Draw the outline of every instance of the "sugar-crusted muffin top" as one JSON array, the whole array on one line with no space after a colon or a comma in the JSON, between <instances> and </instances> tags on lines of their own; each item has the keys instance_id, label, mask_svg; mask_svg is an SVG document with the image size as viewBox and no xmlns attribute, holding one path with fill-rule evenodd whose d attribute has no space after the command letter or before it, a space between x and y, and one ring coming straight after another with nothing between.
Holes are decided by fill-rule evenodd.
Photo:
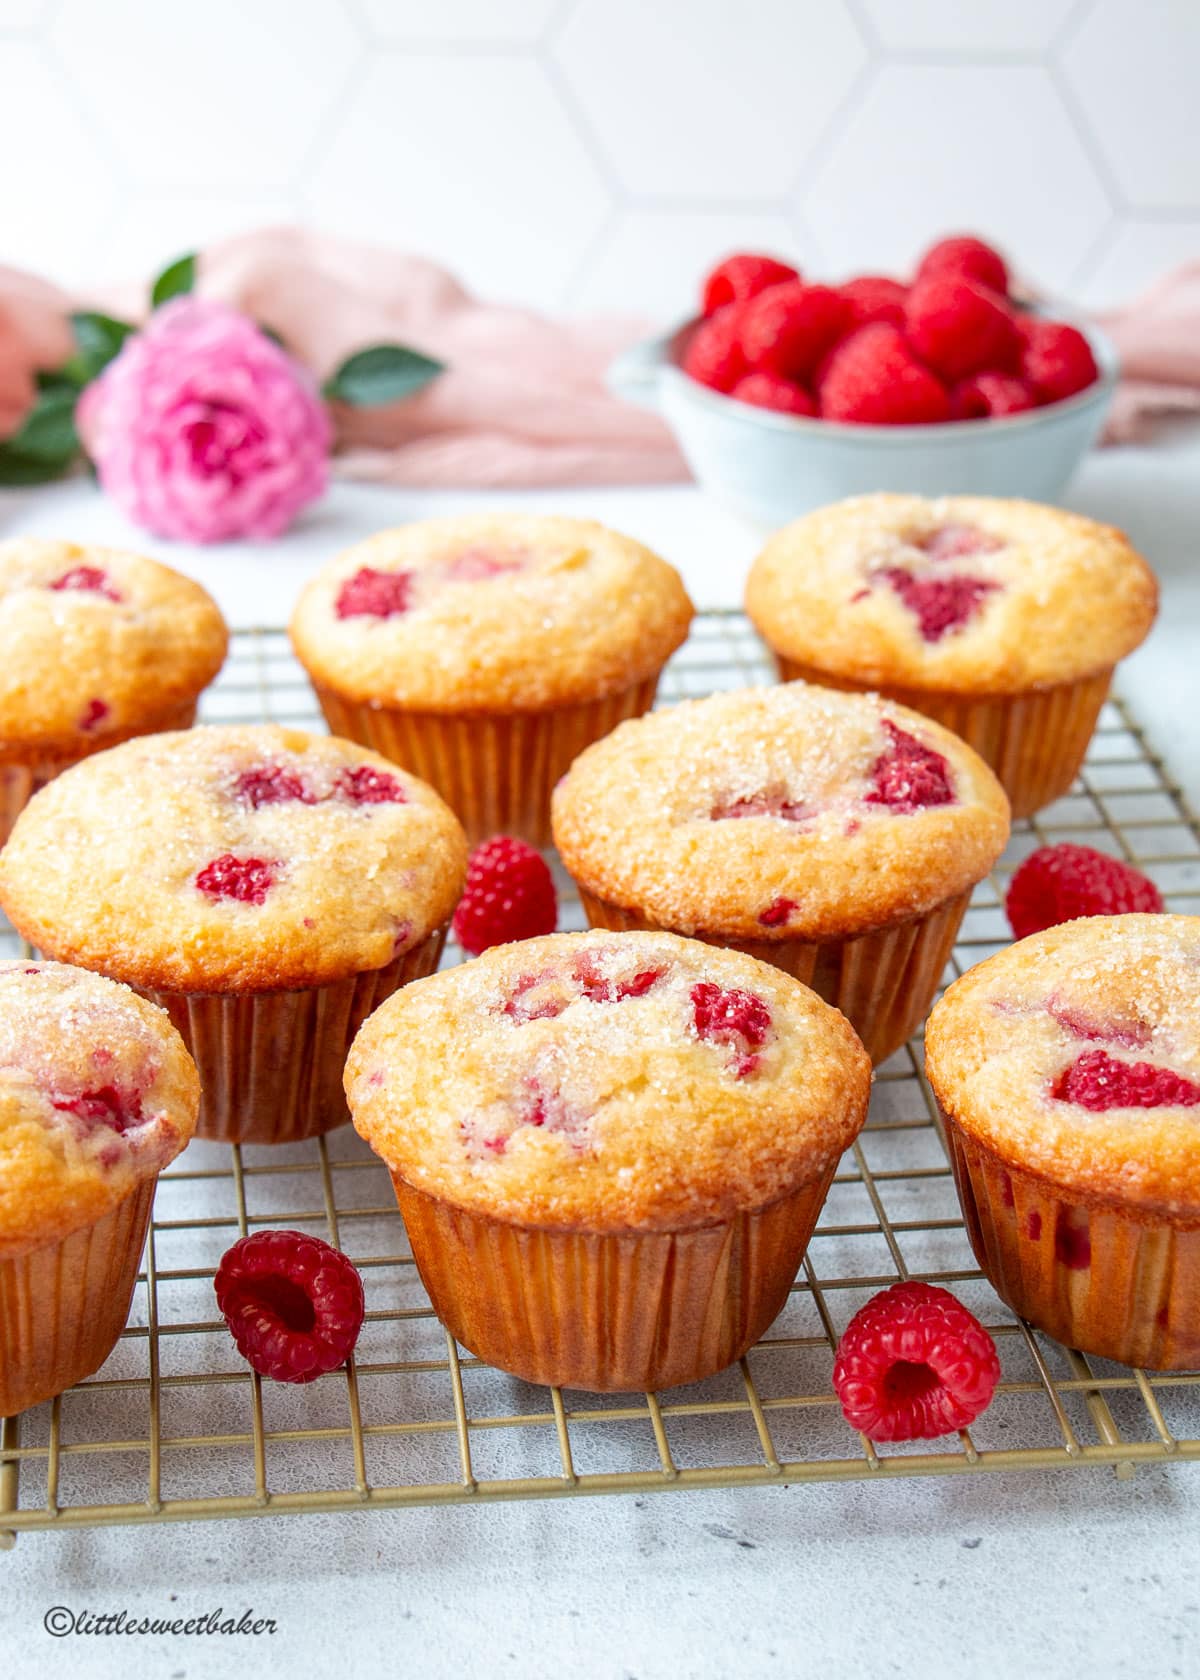
<instances>
[{"instance_id":1,"label":"sugar-crusted muffin top","mask_svg":"<svg viewBox=\"0 0 1200 1680\"><path fill-rule=\"evenodd\" d=\"M1200 918L1158 913L1081 919L1032 936L975 967L951 986L932 1014L926 1030L926 1071L943 1107L963 1128L1004 1159L1084 1195L1133 1203L1149 1212L1200 1218Z\"/></svg>"},{"instance_id":2,"label":"sugar-crusted muffin top","mask_svg":"<svg viewBox=\"0 0 1200 1680\"><path fill-rule=\"evenodd\" d=\"M965 692L1007 693L1069 681L1105 671L1139 645L1155 620L1158 594L1155 576L1121 531L1065 510L1014 500L873 493L819 509L776 533L755 562L746 585L746 611L772 647L787 658L857 683Z\"/></svg>"},{"instance_id":3,"label":"sugar-crusted muffin top","mask_svg":"<svg viewBox=\"0 0 1200 1680\"><path fill-rule=\"evenodd\" d=\"M21 537L0 544L0 762L27 762L31 754L68 759L168 717L193 700L220 670L227 647L227 630L216 604L198 584L167 567L138 555L95 546Z\"/></svg>"},{"instance_id":4,"label":"sugar-crusted muffin top","mask_svg":"<svg viewBox=\"0 0 1200 1680\"><path fill-rule=\"evenodd\" d=\"M719 950L666 933L557 934L491 950L479 959L404 988L370 1017L353 1044L344 1081L355 1127L403 1180L437 1197L511 1221L549 1228L679 1229L713 1223L765 1205L823 1172L853 1140L865 1118L871 1075L867 1055L844 1017L799 982L739 952Z\"/></svg>"},{"instance_id":5,"label":"sugar-crusted muffin top","mask_svg":"<svg viewBox=\"0 0 1200 1680\"><path fill-rule=\"evenodd\" d=\"M293 615L290 632L298 656L316 682L352 699L416 708L528 710L595 699L653 676L685 638L693 610L676 570L642 545L593 521L512 514L489 514L429 520L380 533L337 557L306 585Z\"/></svg>"},{"instance_id":6,"label":"sugar-crusted muffin top","mask_svg":"<svg viewBox=\"0 0 1200 1680\"><path fill-rule=\"evenodd\" d=\"M933 721L874 696L840 692L800 682L709 696L631 720L579 756L553 795L554 840L570 873L587 892L678 930L752 939L823 939L848 935L923 913L982 879L1005 845L1009 829L1008 802L994 775L972 749Z\"/></svg>"},{"instance_id":7,"label":"sugar-crusted muffin top","mask_svg":"<svg viewBox=\"0 0 1200 1680\"><path fill-rule=\"evenodd\" d=\"M194 1063L164 1011L111 980L56 963L0 961L0 1259L11 1258L59 1240L110 1211L144 1179L159 1172L185 1147L196 1126L200 1086Z\"/></svg>"},{"instance_id":8,"label":"sugar-crusted muffin top","mask_svg":"<svg viewBox=\"0 0 1200 1680\"><path fill-rule=\"evenodd\" d=\"M431 788L377 754L346 741L272 726L224 726L138 738L72 767L38 793L22 813L0 858L0 903L23 936L44 953L149 988L209 991L313 986L383 966L449 920L465 878L466 842L459 822Z\"/></svg>"}]
</instances>

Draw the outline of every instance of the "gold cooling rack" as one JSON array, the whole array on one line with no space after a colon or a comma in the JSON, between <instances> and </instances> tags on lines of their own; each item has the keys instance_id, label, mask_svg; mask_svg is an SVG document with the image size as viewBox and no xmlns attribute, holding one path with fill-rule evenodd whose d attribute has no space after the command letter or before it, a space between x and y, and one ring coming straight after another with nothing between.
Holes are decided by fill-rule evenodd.
<instances>
[{"instance_id":1,"label":"gold cooling rack","mask_svg":"<svg viewBox=\"0 0 1200 1680\"><path fill-rule=\"evenodd\" d=\"M1109 1364L1060 1347L1010 1315L978 1273L967 1242L914 1041L879 1071L867 1129L844 1161L784 1313L741 1364L703 1383L658 1394L610 1397L537 1388L488 1368L455 1346L433 1315L411 1259L385 1171L348 1127L318 1142L273 1150L196 1143L162 1180L130 1325L102 1371L54 1401L0 1424L0 1545L26 1530L685 1488L1112 1466L1125 1477L1138 1465L1200 1458L1200 1374L1150 1374ZM1004 1376L991 1407L970 1431L935 1442L876 1448L844 1423L830 1387L834 1345L850 1316L873 1291L907 1276L946 1284L989 1325L1000 1349ZM1007 874L1034 846L1073 837L1135 861L1156 880L1173 910L1200 911L1200 827L1123 705L1108 705L1077 788L1033 822L1018 824L1005 858L973 898L951 966L955 974L1008 941L1001 900ZM368 1312L353 1364L303 1388L263 1383L241 1360L216 1312L211 1275L235 1237L268 1225L309 1229L344 1247L364 1274ZM282 631L238 634L229 663L203 709L208 721L267 720L324 727ZM664 678L664 701L771 679L762 648L743 616L703 614ZM564 877L564 926L584 925Z\"/></svg>"}]
</instances>

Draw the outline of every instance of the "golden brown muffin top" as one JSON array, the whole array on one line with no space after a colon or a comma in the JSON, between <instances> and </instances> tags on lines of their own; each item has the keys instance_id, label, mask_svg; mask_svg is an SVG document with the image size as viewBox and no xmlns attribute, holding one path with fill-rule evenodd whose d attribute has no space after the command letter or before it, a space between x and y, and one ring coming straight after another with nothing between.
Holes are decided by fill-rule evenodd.
<instances>
[{"instance_id":1,"label":"golden brown muffin top","mask_svg":"<svg viewBox=\"0 0 1200 1680\"><path fill-rule=\"evenodd\" d=\"M382 757L347 741L271 726L223 726L138 738L73 766L38 793L22 813L0 857L0 903L23 936L44 953L146 988L205 992L307 988L381 967L449 920L465 877L466 843L460 824L434 790Z\"/></svg>"},{"instance_id":2,"label":"golden brown muffin top","mask_svg":"<svg viewBox=\"0 0 1200 1680\"><path fill-rule=\"evenodd\" d=\"M746 610L773 650L799 663L866 686L907 687L962 693L1013 693L1080 679L1109 669L1141 643L1155 620L1158 592L1154 574L1120 531L1077 514L1028 502L980 497L928 498L882 493L854 498L817 510L776 533L755 562L746 585Z\"/></svg>"},{"instance_id":3,"label":"golden brown muffin top","mask_svg":"<svg viewBox=\"0 0 1200 1680\"><path fill-rule=\"evenodd\" d=\"M306 585L292 617L291 636L297 654L316 684L351 699L417 709L525 711L598 699L653 676L685 638L693 610L677 571L644 546L593 521L514 514L485 514L429 520L380 533L337 557Z\"/></svg>"},{"instance_id":4,"label":"golden brown muffin top","mask_svg":"<svg viewBox=\"0 0 1200 1680\"><path fill-rule=\"evenodd\" d=\"M0 961L0 1260L51 1244L104 1216L148 1177L155 1175L183 1149L195 1130L200 1086L194 1063L164 1011L113 981L57 963Z\"/></svg>"},{"instance_id":5,"label":"golden brown muffin top","mask_svg":"<svg viewBox=\"0 0 1200 1680\"><path fill-rule=\"evenodd\" d=\"M1131 914L1077 920L1032 936L980 964L951 986L930 1017L926 1033L926 1073L944 1108L963 1129L1005 1160L1084 1195L1133 1205L1153 1214L1200 1217L1200 918L1165 914Z\"/></svg>"},{"instance_id":6,"label":"golden brown muffin top","mask_svg":"<svg viewBox=\"0 0 1200 1680\"><path fill-rule=\"evenodd\" d=\"M800 983L753 958L664 933L558 934L494 949L477 960L410 985L382 1006L359 1031L346 1066L346 1090L355 1126L397 1175L430 1194L507 1221L547 1228L677 1230L714 1223L767 1204L823 1173L852 1141L865 1119L871 1075L867 1055L844 1017Z\"/></svg>"}]
</instances>

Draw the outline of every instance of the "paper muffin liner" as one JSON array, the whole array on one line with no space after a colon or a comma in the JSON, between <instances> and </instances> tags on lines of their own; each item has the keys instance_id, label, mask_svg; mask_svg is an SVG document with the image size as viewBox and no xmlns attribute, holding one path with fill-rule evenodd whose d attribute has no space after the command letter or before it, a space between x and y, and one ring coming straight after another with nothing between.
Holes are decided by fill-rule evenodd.
<instances>
[{"instance_id":1,"label":"paper muffin liner","mask_svg":"<svg viewBox=\"0 0 1200 1680\"><path fill-rule=\"evenodd\" d=\"M843 940L813 943L790 939L739 941L697 932L687 935L717 947L739 950L779 968L807 985L847 1016L876 1066L901 1047L926 1018L946 966L971 895L969 891L944 902L929 914ZM590 926L622 931L637 929L683 932L598 898L579 887L579 895Z\"/></svg>"},{"instance_id":2,"label":"paper muffin liner","mask_svg":"<svg viewBox=\"0 0 1200 1680\"><path fill-rule=\"evenodd\" d=\"M10 1416L60 1393L97 1370L109 1356L127 1322L157 1183L156 1175L145 1180L97 1222L76 1231L60 1241L12 1259L0 1260L0 1416Z\"/></svg>"},{"instance_id":3,"label":"paper muffin liner","mask_svg":"<svg viewBox=\"0 0 1200 1680\"><path fill-rule=\"evenodd\" d=\"M235 993L189 993L139 988L144 996L166 1009L197 1064L202 1094L196 1137L231 1143L292 1143L327 1132L350 1120L341 1080L346 1056L362 1021L400 987L436 970L445 941L448 923L381 969L362 972L341 981L309 989Z\"/></svg>"},{"instance_id":4,"label":"paper muffin liner","mask_svg":"<svg viewBox=\"0 0 1200 1680\"><path fill-rule=\"evenodd\" d=\"M877 692L938 722L967 742L994 771L1008 795L1014 818L1028 817L1067 793L1078 774L1112 683L1113 667L1077 681L1011 695L968 695L882 685ZM846 681L777 655L782 680L802 679L823 686L860 692L873 691L872 685Z\"/></svg>"},{"instance_id":5,"label":"paper muffin liner","mask_svg":"<svg viewBox=\"0 0 1200 1680\"><path fill-rule=\"evenodd\" d=\"M0 764L0 847L6 842L19 816L35 793L62 772L85 758L137 735L189 728L194 722L197 704L193 701L147 722L144 729L128 730L96 738L87 750L71 757L37 761L30 764Z\"/></svg>"},{"instance_id":6,"label":"paper muffin liner","mask_svg":"<svg viewBox=\"0 0 1200 1680\"><path fill-rule=\"evenodd\" d=\"M1129 1365L1169 1370L1200 1368L1200 1225L1157 1219L1131 1207L1072 1192L1002 1160L942 1112L955 1180L973 1252L993 1287L1013 1311L1067 1346Z\"/></svg>"},{"instance_id":7,"label":"paper muffin liner","mask_svg":"<svg viewBox=\"0 0 1200 1680\"><path fill-rule=\"evenodd\" d=\"M330 731L380 752L434 787L460 818L472 846L497 833L513 834L542 849L551 843L550 806L553 789L576 757L589 745L611 732L620 722L644 714L654 704L659 673L618 692L582 704L529 712L507 713L481 711L452 713L405 710L351 701L321 686L316 691Z\"/></svg>"},{"instance_id":8,"label":"paper muffin liner","mask_svg":"<svg viewBox=\"0 0 1200 1680\"><path fill-rule=\"evenodd\" d=\"M530 1382L602 1392L656 1390L702 1379L736 1361L764 1333L784 1306L836 1169L835 1161L817 1178L760 1210L698 1229L673 1232L602 1232L544 1229L514 1224L451 1204L414 1187L393 1171L392 1179L417 1266L436 1313L458 1342L486 1362Z\"/></svg>"}]
</instances>

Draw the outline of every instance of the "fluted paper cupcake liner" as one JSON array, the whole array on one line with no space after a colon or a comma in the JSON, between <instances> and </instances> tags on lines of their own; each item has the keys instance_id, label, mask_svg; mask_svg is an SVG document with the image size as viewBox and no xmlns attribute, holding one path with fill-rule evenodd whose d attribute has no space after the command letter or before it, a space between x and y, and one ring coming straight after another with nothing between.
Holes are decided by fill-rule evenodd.
<instances>
[{"instance_id":1,"label":"fluted paper cupcake liner","mask_svg":"<svg viewBox=\"0 0 1200 1680\"><path fill-rule=\"evenodd\" d=\"M599 1232L541 1229L513 1224L433 1198L393 1173L393 1182L417 1266L436 1313L457 1341L484 1361L530 1382L604 1392L655 1390L702 1379L736 1361L764 1333L785 1304L835 1171L835 1162L818 1178L762 1209L705 1228L675 1232Z\"/></svg>"},{"instance_id":2,"label":"fluted paper cupcake liner","mask_svg":"<svg viewBox=\"0 0 1200 1680\"><path fill-rule=\"evenodd\" d=\"M40 761L30 764L0 764L0 847L6 842L18 817L35 793L62 772L83 759L138 734L163 732L192 727L197 705L190 701L187 705L149 721L144 729L130 730L96 738L88 750L73 757Z\"/></svg>"},{"instance_id":3,"label":"fluted paper cupcake liner","mask_svg":"<svg viewBox=\"0 0 1200 1680\"><path fill-rule=\"evenodd\" d=\"M210 994L144 990L142 994L166 1009L197 1063L202 1091L197 1137L233 1143L291 1143L330 1131L350 1120L341 1080L348 1049L362 1022L399 987L436 970L448 929L444 926L382 968L361 973L339 982L305 990Z\"/></svg>"},{"instance_id":4,"label":"fluted paper cupcake liner","mask_svg":"<svg viewBox=\"0 0 1200 1680\"><path fill-rule=\"evenodd\" d=\"M1078 774L1112 681L1112 667L1096 675L1069 683L1012 695L970 695L886 686L878 689L885 697L932 718L966 741L992 768L1008 794L1014 818L1028 817L1067 793ZM829 687L864 692L872 686L838 680L828 674L777 655L781 677L786 681L801 679Z\"/></svg>"},{"instance_id":5,"label":"fluted paper cupcake liner","mask_svg":"<svg viewBox=\"0 0 1200 1680\"><path fill-rule=\"evenodd\" d=\"M692 936L714 946L739 950L775 966L809 986L847 1017L876 1065L898 1050L926 1018L950 955L970 897L970 892L948 900L927 915L840 941L813 943L789 939L741 941L697 933ZM638 913L606 902L579 888L579 895L590 925L620 931L649 928L672 931Z\"/></svg>"},{"instance_id":6,"label":"fluted paper cupcake liner","mask_svg":"<svg viewBox=\"0 0 1200 1680\"><path fill-rule=\"evenodd\" d=\"M332 691L318 687L316 692L331 732L375 749L433 786L460 818L472 845L497 833L513 834L540 848L551 844L550 805L553 788L581 752L625 720L645 713L654 704L658 675L621 691L586 703L526 713L440 713L402 710L347 700Z\"/></svg>"},{"instance_id":7,"label":"fluted paper cupcake liner","mask_svg":"<svg viewBox=\"0 0 1200 1680\"><path fill-rule=\"evenodd\" d=\"M1186 1224L1142 1214L1136 1208L1073 1193L998 1158L943 1113L955 1180L972 1249L991 1284L1013 1311L1067 1346L1130 1365L1166 1370L1200 1368L1200 1223Z\"/></svg>"},{"instance_id":8,"label":"fluted paper cupcake liner","mask_svg":"<svg viewBox=\"0 0 1200 1680\"><path fill-rule=\"evenodd\" d=\"M12 1259L0 1260L0 1416L10 1416L60 1393L97 1370L109 1356L127 1321L155 1193L156 1177L149 1177L100 1220L60 1241Z\"/></svg>"}]
</instances>

